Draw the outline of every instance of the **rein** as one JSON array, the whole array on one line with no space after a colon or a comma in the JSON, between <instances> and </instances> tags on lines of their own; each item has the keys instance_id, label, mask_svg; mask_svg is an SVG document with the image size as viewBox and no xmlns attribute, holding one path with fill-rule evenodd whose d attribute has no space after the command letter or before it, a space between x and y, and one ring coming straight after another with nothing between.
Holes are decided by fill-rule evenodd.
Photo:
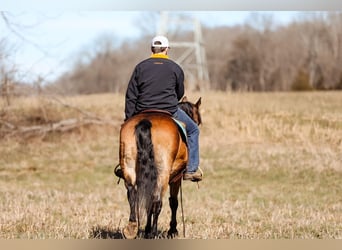
<instances>
[{"instance_id":1,"label":"rein","mask_svg":"<svg viewBox=\"0 0 342 250\"><path fill-rule=\"evenodd\" d=\"M184 217L183 202L182 187L182 180L180 183L180 195L181 209L182 215L183 231L183 236L185 239L185 221Z\"/></svg>"}]
</instances>

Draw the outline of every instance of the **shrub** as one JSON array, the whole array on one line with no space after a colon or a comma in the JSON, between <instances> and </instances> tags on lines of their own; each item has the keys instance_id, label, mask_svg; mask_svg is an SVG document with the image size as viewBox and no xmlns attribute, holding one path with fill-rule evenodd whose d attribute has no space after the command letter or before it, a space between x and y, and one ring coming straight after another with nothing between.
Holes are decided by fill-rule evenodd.
<instances>
[{"instance_id":1,"label":"shrub","mask_svg":"<svg viewBox=\"0 0 342 250\"><path fill-rule=\"evenodd\" d=\"M310 85L309 74L305 71L301 69L302 70L299 70L297 75L294 80L291 86L291 89L295 91L304 91L313 90L313 87Z\"/></svg>"}]
</instances>

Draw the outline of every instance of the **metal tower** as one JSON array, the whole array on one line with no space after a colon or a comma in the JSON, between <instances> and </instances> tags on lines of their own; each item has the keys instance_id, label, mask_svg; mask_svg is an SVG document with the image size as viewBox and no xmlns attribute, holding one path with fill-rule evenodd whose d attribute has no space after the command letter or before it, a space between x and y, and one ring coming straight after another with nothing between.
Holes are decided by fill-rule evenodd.
<instances>
[{"instance_id":1,"label":"metal tower","mask_svg":"<svg viewBox=\"0 0 342 250\"><path fill-rule=\"evenodd\" d=\"M209 75L207 65L205 48L203 40L201 25L198 19L187 17L176 15L178 16L171 16L166 12L160 12L160 24L158 28L158 34L167 36L169 38L172 55L176 54L175 61L182 66L185 74L187 88L189 91L196 90L208 90L210 85ZM193 31L193 41L176 40L177 33L181 28L188 25L192 28L189 29ZM179 53L173 53L173 51L176 47Z\"/></svg>"}]
</instances>

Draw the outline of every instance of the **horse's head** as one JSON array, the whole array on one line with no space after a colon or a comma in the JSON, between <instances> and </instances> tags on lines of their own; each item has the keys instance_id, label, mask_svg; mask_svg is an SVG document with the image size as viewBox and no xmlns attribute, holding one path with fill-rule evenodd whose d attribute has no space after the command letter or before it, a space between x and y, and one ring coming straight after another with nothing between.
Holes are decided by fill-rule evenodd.
<instances>
[{"instance_id":1,"label":"horse's head","mask_svg":"<svg viewBox=\"0 0 342 250\"><path fill-rule=\"evenodd\" d=\"M195 104L188 101L186 96L184 96L179 104L179 107L184 111L199 125L202 123L200 112L199 113L199 108L201 104L201 97L199 98Z\"/></svg>"}]
</instances>

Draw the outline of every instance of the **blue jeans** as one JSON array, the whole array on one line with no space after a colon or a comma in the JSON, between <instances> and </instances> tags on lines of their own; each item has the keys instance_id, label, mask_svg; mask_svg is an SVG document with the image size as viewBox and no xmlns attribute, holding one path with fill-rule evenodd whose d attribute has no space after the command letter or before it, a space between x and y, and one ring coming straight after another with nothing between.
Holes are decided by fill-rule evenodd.
<instances>
[{"instance_id":1,"label":"blue jeans","mask_svg":"<svg viewBox=\"0 0 342 250\"><path fill-rule=\"evenodd\" d=\"M198 169L199 163L199 130L198 126L184 111L179 108L178 109L173 115L173 117L181 121L186 124L186 129L188 141L188 145L189 157L187 169L187 172L194 172Z\"/></svg>"}]
</instances>

